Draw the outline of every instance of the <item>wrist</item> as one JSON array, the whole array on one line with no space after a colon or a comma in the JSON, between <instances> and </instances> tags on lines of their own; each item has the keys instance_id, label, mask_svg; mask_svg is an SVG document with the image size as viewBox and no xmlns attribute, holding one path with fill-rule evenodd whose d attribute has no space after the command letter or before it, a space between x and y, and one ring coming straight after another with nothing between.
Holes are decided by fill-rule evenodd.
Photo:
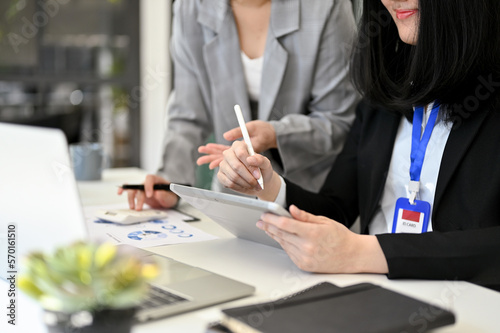
<instances>
[{"instance_id":1,"label":"wrist","mask_svg":"<svg viewBox=\"0 0 500 333\"><path fill-rule=\"evenodd\" d=\"M274 202L279 193L281 185L281 180L278 174L274 171L273 172L270 181L266 182L265 185L265 189L261 191L257 194L258 199Z\"/></svg>"},{"instance_id":2,"label":"wrist","mask_svg":"<svg viewBox=\"0 0 500 333\"><path fill-rule=\"evenodd\" d=\"M354 246L353 248L352 263L353 264L351 268L353 273L369 273L388 274L388 267L386 259L376 236L370 235L363 235L355 234L356 240L353 242Z\"/></svg>"},{"instance_id":3,"label":"wrist","mask_svg":"<svg viewBox=\"0 0 500 333\"><path fill-rule=\"evenodd\" d=\"M277 125L280 123L276 121L270 121L269 124L270 130L269 149L276 149L278 148L277 137Z\"/></svg>"}]
</instances>

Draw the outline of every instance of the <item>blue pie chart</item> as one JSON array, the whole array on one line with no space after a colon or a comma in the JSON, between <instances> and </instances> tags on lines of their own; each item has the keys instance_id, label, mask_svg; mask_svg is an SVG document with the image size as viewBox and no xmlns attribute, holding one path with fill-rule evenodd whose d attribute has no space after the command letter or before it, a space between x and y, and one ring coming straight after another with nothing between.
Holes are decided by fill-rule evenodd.
<instances>
[{"instance_id":1,"label":"blue pie chart","mask_svg":"<svg viewBox=\"0 0 500 333\"><path fill-rule=\"evenodd\" d=\"M166 238L167 234L158 231L148 230L138 230L140 231L135 231L128 234L128 238L135 240L141 241L142 240L150 240Z\"/></svg>"}]
</instances>

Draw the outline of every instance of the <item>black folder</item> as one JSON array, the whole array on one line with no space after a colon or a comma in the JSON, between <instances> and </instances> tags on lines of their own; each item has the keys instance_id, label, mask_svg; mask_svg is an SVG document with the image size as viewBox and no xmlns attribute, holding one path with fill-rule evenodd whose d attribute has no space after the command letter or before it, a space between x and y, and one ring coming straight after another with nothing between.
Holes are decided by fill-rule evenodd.
<instances>
[{"instance_id":1,"label":"black folder","mask_svg":"<svg viewBox=\"0 0 500 333\"><path fill-rule=\"evenodd\" d=\"M341 288L330 283L323 282L291 296L271 302L255 304L248 306L224 309L222 323L234 333L259 332L277 333L312 332L318 333L325 332L359 333L380 332L388 333L395 332L421 332L455 323L455 317L453 313L440 307L415 299L370 283L363 283Z\"/></svg>"}]
</instances>

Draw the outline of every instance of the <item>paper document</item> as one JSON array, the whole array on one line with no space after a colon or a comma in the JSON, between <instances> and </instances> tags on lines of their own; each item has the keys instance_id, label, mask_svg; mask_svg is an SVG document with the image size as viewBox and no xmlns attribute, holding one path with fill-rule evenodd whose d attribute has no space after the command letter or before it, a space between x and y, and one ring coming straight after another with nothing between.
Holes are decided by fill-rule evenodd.
<instances>
[{"instance_id":1,"label":"paper document","mask_svg":"<svg viewBox=\"0 0 500 333\"><path fill-rule=\"evenodd\" d=\"M126 244L141 248L151 247L163 245L196 242L217 239L218 237L211 235L188 224L183 220L191 220L192 217L172 209L167 211L168 216L164 219L145 222L127 225L122 225L103 221L96 218L96 212L101 209L126 209L129 207L121 203L116 205L94 206L85 207L84 212L90 239L101 241L108 241L114 244Z\"/></svg>"}]
</instances>

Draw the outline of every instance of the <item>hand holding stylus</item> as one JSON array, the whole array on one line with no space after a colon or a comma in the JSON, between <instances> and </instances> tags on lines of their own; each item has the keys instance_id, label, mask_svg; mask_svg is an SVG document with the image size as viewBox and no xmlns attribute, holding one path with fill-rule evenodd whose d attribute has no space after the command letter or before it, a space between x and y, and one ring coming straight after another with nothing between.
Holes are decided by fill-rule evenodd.
<instances>
[{"instance_id":1,"label":"hand holding stylus","mask_svg":"<svg viewBox=\"0 0 500 333\"><path fill-rule=\"evenodd\" d=\"M255 153L249 136L245 123L245 121L240 107L237 103L234 107L234 109L239 125L242 132L243 138L247 146L248 153L252 156L256 154ZM258 182L262 189L264 189L264 184L262 174L259 168L260 177L258 178Z\"/></svg>"}]
</instances>

